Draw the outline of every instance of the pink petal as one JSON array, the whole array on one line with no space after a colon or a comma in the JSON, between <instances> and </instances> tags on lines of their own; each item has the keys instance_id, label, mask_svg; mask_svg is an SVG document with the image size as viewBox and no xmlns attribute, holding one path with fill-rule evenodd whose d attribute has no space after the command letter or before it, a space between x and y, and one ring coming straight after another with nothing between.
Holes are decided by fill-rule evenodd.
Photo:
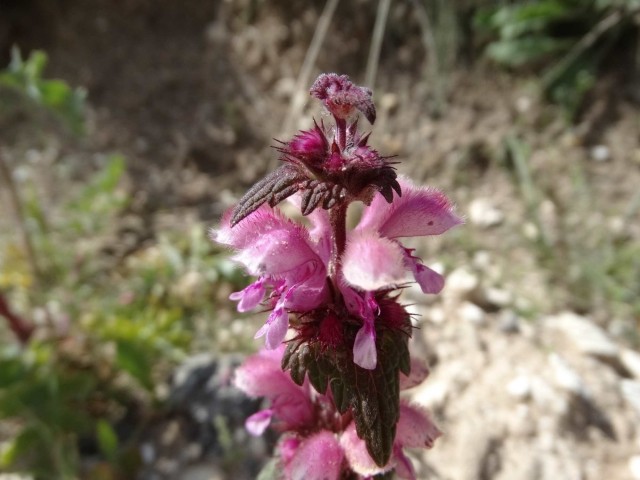
<instances>
[{"instance_id":1,"label":"pink petal","mask_svg":"<svg viewBox=\"0 0 640 480\"><path fill-rule=\"evenodd\" d=\"M313 268L319 270L324 270L324 263L318 255L306 229L302 226L282 216L279 211L263 205L232 228L229 223L231 212L224 213L222 224L219 229L211 231L211 238L215 241L234 248L238 251L232 258L245 266L250 274L258 275L282 276L301 268Z\"/></svg>"},{"instance_id":2,"label":"pink petal","mask_svg":"<svg viewBox=\"0 0 640 480\"><path fill-rule=\"evenodd\" d=\"M283 341L286 335L289 323L289 318L288 313L284 307L281 299L269 316L266 323L261 327L255 335L254 338L259 338L266 335L265 347L270 350L276 349Z\"/></svg>"},{"instance_id":3,"label":"pink petal","mask_svg":"<svg viewBox=\"0 0 640 480\"><path fill-rule=\"evenodd\" d=\"M416 480L416 475L415 470L411 461L404 453L400 447L394 445L394 452L393 454L395 467L394 471L395 477L406 480Z\"/></svg>"},{"instance_id":4,"label":"pink petal","mask_svg":"<svg viewBox=\"0 0 640 480\"><path fill-rule=\"evenodd\" d=\"M340 438L340 443L345 453L346 458L352 470L356 473L365 477L372 476L386 472L392 469L393 465L390 463L383 467L379 467L371 458L367 451L365 442L358 437L356 431L355 425L352 421Z\"/></svg>"},{"instance_id":5,"label":"pink petal","mask_svg":"<svg viewBox=\"0 0 640 480\"><path fill-rule=\"evenodd\" d=\"M287 373L281 370L281 361L285 346L281 345L276 350L270 351L262 349L258 354L248 357L242 365L235 370L234 385L251 397L264 397L271 401L270 411L272 424L284 430L294 429L309 424L313 418L313 405L307 388L296 385ZM266 421L266 413L261 416L257 416L249 427L257 431L261 425L261 421Z\"/></svg>"},{"instance_id":6,"label":"pink petal","mask_svg":"<svg viewBox=\"0 0 640 480\"><path fill-rule=\"evenodd\" d=\"M400 389L405 390L413 387L418 385L424 381L428 376L430 372L427 364L422 360L411 357L411 370L409 376L405 376L404 374L400 373Z\"/></svg>"},{"instance_id":7,"label":"pink petal","mask_svg":"<svg viewBox=\"0 0 640 480\"><path fill-rule=\"evenodd\" d=\"M397 243L382 237L371 231L359 231L349 236L347 245L342 260L344 278L350 285L369 291L375 290L402 282L405 277L404 252L401 246Z\"/></svg>"},{"instance_id":8,"label":"pink petal","mask_svg":"<svg viewBox=\"0 0 640 480\"><path fill-rule=\"evenodd\" d=\"M296 274L297 270L306 268L324 271L324 264L312 247L307 231L300 227L292 230L288 229L273 230L266 234L262 234L231 258L244 265L250 274L257 275L282 276Z\"/></svg>"},{"instance_id":9,"label":"pink petal","mask_svg":"<svg viewBox=\"0 0 640 480\"><path fill-rule=\"evenodd\" d=\"M292 395L303 395L302 389L292 381L289 375L281 370L280 362L285 348L283 344L277 350L270 351L263 349L257 354L251 356L246 359L241 366L236 369L233 382L235 386L251 397L265 397L272 399L276 396L284 393Z\"/></svg>"},{"instance_id":10,"label":"pink petal","mask_svg":"<svg viewBox=\"0 0 640 480\"><path fill-rule=\"evenodd\" d=\"M227 210L224 214L219 228L210 230L210 236L213 241L239 249L243 248L247 245L255 241L256 237L274 230L286 228L293 228L295 224L281 215L279 211L264 205L249 215L234 227L230 227L230 221L233 209Z\"/></svg>"},{"instance_id":11,"label":"pink petal","mask_svg":"<svg viewBox=\"0 0 640 480\"><path fill-rule=\"evenodd\" d=\"M375 339L375 330L372 328L368 328L367 325L363 325L357 333L353 349L353 357L354 363L363 368L368 370L372 370L376 368L377 360L377 353Z\"/></svg>"},{"instance_id":12,"label":"pink petal","mask_svg":"<svg viewBox=\"0 0 640 480\"><path fill-rule=\"evenodd\" d=\"M289 464L291 460L294 456L301 442L300 438L296 435L289 433L284 433L280 438L278 442L277 451L280 458L285 465Z\"/></svg>"},{"instance_id":13,"label":"pink petal","mask_svg":"<svg viewBox=\"0 0 640 480\"><path fill-rule=\"evenodd\" d=\"M245 424L245 428L250 434L254 436L258 436L262 435L269 425L271 421L273 412L270 408L265 410L262 410L252 415L246 419Z\"/></svg>"},{"instance_id":14,"label":"pink petal","mask_svg":"<svg viewBox=\"0 0 640 480\"><path fill-rule=\"evenodd\" d=\"M443 276L421 263L419 258L413 257L407 257L407 262L414 275L415 280L420 286L423 293L432 294L437 294L443 289L445 281Z\"/></svg>"},{"instance_id":15,"label":"pink petal","mask_svg":"<svg viewBox=\"0 0 640 480\"><path fill-rule=\"evenodd\" d=\"M410 405L401 401L400 408L400 417L397 426L395 443L403 447L414 448L432 448L436 440L442 433L434 424L426 410L420 407L414 405Z\"/></svg>"},{"instance_id":16,"label":"pink petal","mask_svg":"<svg viewBox=\"0 0 640 480\"><path fill-rule=\"evenodd\" d=\"M238 312L246 312L254 308L259 305L263 298L265 293L264 280L260 279L239 292L234 292L228 298L234 301L239 301L237 308Z\"/></svg>"},{"instance_id":17,"label":"pink petal","mask_svg":"<svg viewBox=\"0 0 640 480\"><path fill-rule=\"evenodd\" d=\"M353 357L354 363L367 370L372 370L376 368L377 360L376 338L375 327L375 312L379 309L371 293L367 292L365 301L360 304L360 310L359 315L363 320L363 325L359 330L356 336L353 349Z\"/></svg>"},{"instance_id":18,"label":"pink petal","mask_svg":"<svg viewBox=\"0 0 640 480\"><path fill-rule=\"evenodd\" d=\"M396 199L390 204L379 194L375 196L370 206L366 207L362 217L357 227L358 230L376 230L383 236L390 238L436 235L442 234L451 227L463 223L462 219L455 214L453 206L445 195L438 190L428 187L418 187L406 178L398 178L402 191L402 196Z\"/></svg>"},{"instance_id":19,"label":"pink petal","mask_svg":"<svg viewBox=\"0 0 640 480\"><path fill-rule=\"evenodd\" d=\"M299 445L297 450L291 461L287 466L286 470L288 474L287 478L293 480L339 480L341 475L344 453L338 441L333 433L328 431L323 430L307 438Z\"/></svg>"},{"instance_id":20,"label":"pink petal","mask_svg":"<svg viewBox=\"0 0 640 480\"><path fill-rule=\"evenodd\" d=\"M362 311L364 301L361 296L360 293L346 283L345 277L341 277L338 283L338 287L343 297L346 306L349 312L354 315L360 315Z\"/></svg>"}]
</instances>

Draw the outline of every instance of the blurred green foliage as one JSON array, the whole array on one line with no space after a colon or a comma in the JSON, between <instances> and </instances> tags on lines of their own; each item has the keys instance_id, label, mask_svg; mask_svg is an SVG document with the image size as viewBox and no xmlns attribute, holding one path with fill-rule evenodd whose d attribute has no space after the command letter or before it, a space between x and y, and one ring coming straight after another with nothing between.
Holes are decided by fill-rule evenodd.
<instances>
[{"instance_id":1,"label":"blurred green foliage","mask_svg":"<svg viewBox=\"0 0 640 480\"><path fill-rule=\"evenodd\" d=\"M81 88L72 89L67 83L61 80L43 79L43 73L47 63L47 55L42 51L33 51L27 60L23 60L18 47L13 47L12 52L12 58L8 67L0 73L0 86L17 90L51 111L61 116L70 127L74 133L82 133L84 129L84 104L87 93Z\"/></svg>"},{"instance_id":2,"label":"blurred green foliage","mask_svg":"<svg viewBox=\"0 0 640 480\"><path fill-rule=\"evenodd\" d=\"M79 470L79 443L95 444L113 476L133 473L122 472L125 465L131 466L131 445L135 443L136 431L123 438L113 428L130 412L145 410L149 414L161 399L155 388L168 374L169 368L189 352L193 338L193 321L196 316L205 321L213 316L216 285L222 282L239 283L226 257L213 251L202 227L196 226L186 235L165 236L160 241L130 256L121 265L104 263L114 261L102 252L101 236L111 228L127 202L121 187L124 159L118 155L107 156L104 166L56 209L47 203L46 215L42 199L32 196L25 213L42 267L40 278L33 278L25 257L12 255L20 249L9 237L1 246L0 257L4 259L0 272L0 286L20 301L22 311L39 312L43 318L33 339L22 349L7 343L0 348L0 418L15 426L15 437L1 450L0 468L24 470L40 478L76 478ZM142 427L146 418L141 417L132 421Z\"/></svg>"},{"instance_id":3,"label":"blurred green foliage","mask_svg":"<svg viewBox=\"0 0 640 480\"><path fill-rule=\"evenodd\" d=\"M550 283L559 287L558 294L567 296L561 300L567 307L580 312L605 312L615 318L631 319L640 317L640 256L640 245L619 234L609 225L602 225L602 219L617 214L620 222L624 224L637 217L640 207L640 194L631 200L625 212L607 212L590 185L584 165L577 163L570 166L571 186L571 203L563 201L554 194L553 187L530 171L530 146L513 134L505 139L505 161L513 171L515 184L518 186L527 209L527 217L535 227L536 235L528 239L542 268L550 274ZM551 198L561 213L554 229L542 219L542 203ZM637 345L640 339L633 322L625 326L629 332L628 340Z\"/></svg>"},{"instance_id":4,"label":"blurred green foliage","mask_svg":"<svg viewBox=\"0 0 640 480\"><path fill-rule=\"evenodd\" d=\"M622 37L631 30L638 31L638 23L634 18L640 11L640 0L538 0L531 1L501 2L501 5L481 8L475 17L475 26L478 30L489 32L493 37L486 49L486 54L497 63L513 68L528 66L541 73L540 81L543 92L553 101L563 106L571 118L575 116L586 94L593 86L601 65Z\"/></svg>"},{"instance_id":5,"label":"blurred green foliage","mask_svg":"<svg viewBox=\"0 0 640 480\"><path fill-rule=\"evenodd\" d=\"M133 478L140 462L137 443L148 419L163 405L162 387L173 366L192 351L198 325L210 323L215 316L216 300L243 281L224 253L215 251L202 225L195 224L185 231L166 231L156 240L144 235L120 252L121 238L131 234L120 222L129 207L125 158L119 154L96 155L100 167L88 176L84 166L81 183L64 158L44 175L24 169L21 181L14 184L22 203L21 215L33 247L34 258L30 258L14 228L0 233L0 291L8 298L14 311L37 326L34 335L24 346L8 340L9 331L0 328L0 376L0 420L3 431L0 446L0 471L27 472L36 479ZM41 76L47 56L38 51L24 63L15 50L11 66L0 74L0 82L36 99L41 107L55 111L78 132L83 125L81 92L59 81L44 80ZM57 187L46 189L43 182Z\"/></svg>"}]
</instances>

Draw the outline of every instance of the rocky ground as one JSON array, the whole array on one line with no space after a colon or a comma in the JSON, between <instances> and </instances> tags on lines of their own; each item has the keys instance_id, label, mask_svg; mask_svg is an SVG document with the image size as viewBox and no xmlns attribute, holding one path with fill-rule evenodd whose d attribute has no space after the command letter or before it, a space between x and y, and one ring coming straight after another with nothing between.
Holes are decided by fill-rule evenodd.
<instances>
[{"instance_id":1,"label":"rocky ground","mask_svg":"<svg viewBox=\"0 0 640 480\"><path fill-rule=\"evenodd\" d=\"M477 276L465 269L453 271L443 294L443 301L435 305L416 308L424 317L419 335L431 360L433 374L410 394L415 401L429 406L445 432L437 446L423 456L424 466L422 478L455 479L506 479L523 480L600 479L604 478L635 479L640 476L640 354L614 340L590 318L567 311L541 317L532 322L521 318L508 307L492 308L489 312L473 303L490 293L483 290Z\"/></svg>"}]
</instances>

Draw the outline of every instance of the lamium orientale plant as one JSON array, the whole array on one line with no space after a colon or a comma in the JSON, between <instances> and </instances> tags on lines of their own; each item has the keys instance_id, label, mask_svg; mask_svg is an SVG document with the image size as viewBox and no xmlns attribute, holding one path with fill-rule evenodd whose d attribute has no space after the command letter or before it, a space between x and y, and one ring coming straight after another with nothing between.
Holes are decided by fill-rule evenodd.
<instances>
[{"instance_id":1,"label":"lamium orientale plant","mask_svg":"<svg viewBox=\"0 0 640 480\"><path fill-rule=\"evenodd\" d=\"M443 277L428 267L400 242L402 238L438 235L463 222L445 195L436 189L418 186L397 174L392 162L367 144L369 134L359 131L359 112L372 124L377 116L370 89L354 85L346 75L320 74L309 93L321 101L333 118L333 126L321 122L277 146L283 164L252 187L234 208L225 214L219 227L211 231L212 240L235 249L234 258L257 280L232 296L242 313L261 306L272 312L255 337L265 337L265 349L247 360L236 372L235 384L249 395L268 399L271 406L247 419L248 432L259 436L270 424L281 432L276 458L278 478L311 480L373 477L393 471L401 478L416 478L413 468L402 448L431 447L440 433L425 410L400 399L400 390L420 383L429 373L424 362L410 358L408 344L412 334L411 316L397 299L410 274L425 293L436 294L444 287ZM285 200L293 202L308 219L309 227L285 217L275 206ZM348 231L346 220L348 206L357 200L366 205L356 227Z\"/></svg>"}]
</instances>

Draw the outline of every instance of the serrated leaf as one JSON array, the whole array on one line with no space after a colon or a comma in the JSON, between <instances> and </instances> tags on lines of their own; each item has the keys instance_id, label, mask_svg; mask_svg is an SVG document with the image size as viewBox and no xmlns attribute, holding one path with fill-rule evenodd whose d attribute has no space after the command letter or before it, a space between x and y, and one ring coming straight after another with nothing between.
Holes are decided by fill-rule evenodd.
<instances>
[{"instance_id":1,"label":"serrated leaf","mask_svg":"<svg viewBox=\"0 0 640 480\"><path fill-rule=\"evenodd\" d=\"M250 214L256 210L263 204L267 202L270 206L274 206L283 200L297 192L308 180L307 176L301 171L290 165L284 165L271 173L255 184L241 199L232 214L231 221L231 226L235 225Z\"/></svg>"},{"instance_id":2,"label":"serrated leaf","mask_svg":"<svg viewBox=\"0 0 640 480\"><path fill-rule=\"evenodd\" d=\"M342 380L337 378L333 378L330 382L330 386L336 408L340 414L346 413L349 408L350 404L350 397L346 388Z\"/></svg>"},{"instance_id":3,"label":"serrated leaf","mask_svg":"<svg viewBox=\"0 0 640 480\"><path fill-rule=\"evenodd\" d=\"M327 390L329 377L323 370L322 365L325 361L325 359L321 357L309 363L308 374L309 380L314 389L320 393L324 394Z\"/></svg>"},{"instance_id":4,"label":"serrated leaf","mask_svg":"<svg viewBox=\"0 0 640 480\"><path fill-rule=\"evenodd\" d=\"M378 339L378 361L375 370L365 370L351 362L345 370L344 383L358 386L351 391L351 405L358 436L364 440L368 451L373 460L380 466L386 465L391 455L399 413L399 374L408 354L408 336L401 330L380 332Z\"/></svg>"}]
</instances>

